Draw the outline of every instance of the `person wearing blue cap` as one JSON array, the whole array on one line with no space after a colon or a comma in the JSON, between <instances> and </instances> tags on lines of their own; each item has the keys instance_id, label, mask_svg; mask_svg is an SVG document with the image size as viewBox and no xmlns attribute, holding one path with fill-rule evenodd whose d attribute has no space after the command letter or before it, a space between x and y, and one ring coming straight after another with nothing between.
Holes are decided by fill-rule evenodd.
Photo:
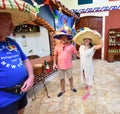
<instances>
[{"instance_id":1,"label":"person wearing blue cap","mask_svg":"<svg viewBox=\"0 0 120 114\"><path fill-rule=\"evenodd\" d=\"M59 92L57 96L59 97L63 95L65 92L65 76L66 74L69 80L70 86L70 88L71 90L76 93L78 91L74 88L73 83L72 68L72 55L77 55L77 51L75 47L69 42L73 38L71 34L64 30L63 30L56 32L56 33L53 37L53 38L58 39L62 42L57 46L55 47L54 56L54 63L53 68L57 68L58 70L58 76L60 80L61 92Z\"/></svg>"}]
</instances>

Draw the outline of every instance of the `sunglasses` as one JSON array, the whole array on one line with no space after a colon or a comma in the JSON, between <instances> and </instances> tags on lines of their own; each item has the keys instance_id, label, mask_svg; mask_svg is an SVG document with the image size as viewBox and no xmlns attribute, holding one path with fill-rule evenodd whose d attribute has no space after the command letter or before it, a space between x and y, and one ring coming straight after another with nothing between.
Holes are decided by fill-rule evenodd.
<instances>
[{"instance_id":1,"label":"sunglasses","mask_svg":"<svg viewBox=\"0 0 120 114\"><path fill-rule=\"evenodd\" d=\"M91 42L91 39L89 38L85 38L82 40L86 41L84 40L90 40Z\"/></svg>"}]
</instances>

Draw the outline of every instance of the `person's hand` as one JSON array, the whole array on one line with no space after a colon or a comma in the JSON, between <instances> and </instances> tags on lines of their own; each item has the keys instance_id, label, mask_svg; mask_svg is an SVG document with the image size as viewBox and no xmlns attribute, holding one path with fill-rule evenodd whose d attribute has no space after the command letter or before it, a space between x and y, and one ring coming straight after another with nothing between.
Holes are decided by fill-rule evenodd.
<instances>
[{"instance_id":1,"label":"person's hand","mask_svg":"<svg viewBox=\"0 0 120 114\"><path fill-rule=\"evenodd\" d=\"M33 77L35 76L29 76L27 80L26 80L21 88L21 92L25 92L29 91L32 87L34 83L34 78Z\"/></svg>"},{"instance_id":2,"label":"person's hand","mask_svg":"<svg viewBox=\"0 0 120 114\"><path fill-rule=\"evenodd\" d=\"M56 69L57 67L57 65L55 64L53 64L53 69Z\"/></svg>"},{"instance_id":3,"label":"person's hand","mask_svg":"<svg viewBox=\"0 0 120 114\"><path fill-rule=\"evenodd\" d=\"M80 59L80 56L79 51L76 55L77 59Z\"/></svg>"}]
</instances>

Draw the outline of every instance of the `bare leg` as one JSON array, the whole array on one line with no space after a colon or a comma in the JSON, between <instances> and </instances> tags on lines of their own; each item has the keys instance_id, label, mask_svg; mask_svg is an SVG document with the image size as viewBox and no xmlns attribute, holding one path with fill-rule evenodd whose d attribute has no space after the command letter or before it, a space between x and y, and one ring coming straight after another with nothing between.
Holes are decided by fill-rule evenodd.
<instances>
[{"instance_id":1,"label":"bare leg","mask_svg":"<svg viewBox=\"0 0 120 114\"><path fill-rule=\"evenodd\" d=\"M85 81L85 74L83 69L83 75ZM85 89L88 89L88 85L87 86L86 84Z\"/></svg>"},{"instance_id":2,"label":"bare leg","mask_svg":"<svg viewBox=\"0 0 120 114\"><path fill-rule=\"evenodd\" d=\"M24 108L20 110L19 109L18 114L24 114L24 112L25 108Z\"/></svg>"},{"instance_id":3,"label":"bare leg","mask_svg":"<svg viewBox=\"0 0 120 114\"><path fill-rule=\"evenodd\" d=\"M82 98L84 100L86 100L90 95L91 86L90 85L86 85L85 90L86 88L86 92ZM83 70L83 75L85 80L85 75Z\"/></svg>"},{"instance_id":4,"label":"bare leg","mask_svg":"<svg viewBox=\"0 0 120 114\"><path fill-rule=\"evenodd\" d=\"M71 91L74 87L73 86L73 78L72 76L69 80Z\"/></svg>"},{"instance_id":5,"label":"bare leg","mask_svg":"<svg viewBox=\"0 0 120 114\"><path fill-rule=\"evenodd\" d=\"M65 79L62 79L60 80L61 92L57 94L59 95L57 95L58 97L62 96L65 91Z\"/></svg>"},{"instance_id":6,"label":"bare leg","mask_svg":"<svg viewBox=\"0 0 120 114\"><path fill-rule=\"evenodd\" d=\"M87 85L87 91L82 98L82 100L86 100L90 95L91 87L90 85Z\"/></svg>"},{"instance_id":7,"label":"bare leg","mask_svg":"<svg viewBox=\"0 0 120 114\"><path fill-rule=\"evenodd\" d=\"M72 76L69 80L70 84L70 87L72 91L76 93L78 91L74 88L73 83L73 78Z\"/></svg>"},{"instance_id":8,"label":"bare leg","mask_svg":"<svg viewBox=\"0 0 120 114\"><path fill-rule=\"evenodd\" d=\"M87 85L87 93L90 93L91 87L90 85Z\"/></svg>"},{"instance_id":9,"label":"bare leg","mask_svg":"<svg viewBox=\"0 0 120 114\"><path fill-rule=\"evenodd\" d=\"M65 79L61 79L60 82L61 88L61 90L64 94L65 90Z\"/></svg>"}]
</instances>

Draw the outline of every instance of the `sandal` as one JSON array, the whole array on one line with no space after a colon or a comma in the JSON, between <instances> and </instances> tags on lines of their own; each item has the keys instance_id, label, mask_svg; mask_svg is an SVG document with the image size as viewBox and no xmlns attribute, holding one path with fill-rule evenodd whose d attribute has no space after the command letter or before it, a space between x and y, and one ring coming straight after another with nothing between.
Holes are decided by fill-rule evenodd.
<instances>
[{"instance_id":1,"label":"sandal","mask_svg":"<svg viewBox=\"0 0 120 114\"><path fill-rule=\"evenodd\" d=\"M72 90L75 94L77 91L74 87Z\"/></svg>"},{"instance_id":2,"label":"sandal","mask_svg":"<svg viewBox=\"0 0 120 114\"><path fill-rule=\"evenodd\" d=\"M63 95L63 93L61 92L59 93L58 93L57 97L59 97Z\"/></svg>"},{"instance_id":3,"label":"sandal","mask_svg":"<svg viewBox=\"0 0 120 114\"><path fill-rule=\"evenodd\" d=\"M82 100L86 100L90 95L90 93L86 93L82 98Z\"/></svg>"}]
</instances>

